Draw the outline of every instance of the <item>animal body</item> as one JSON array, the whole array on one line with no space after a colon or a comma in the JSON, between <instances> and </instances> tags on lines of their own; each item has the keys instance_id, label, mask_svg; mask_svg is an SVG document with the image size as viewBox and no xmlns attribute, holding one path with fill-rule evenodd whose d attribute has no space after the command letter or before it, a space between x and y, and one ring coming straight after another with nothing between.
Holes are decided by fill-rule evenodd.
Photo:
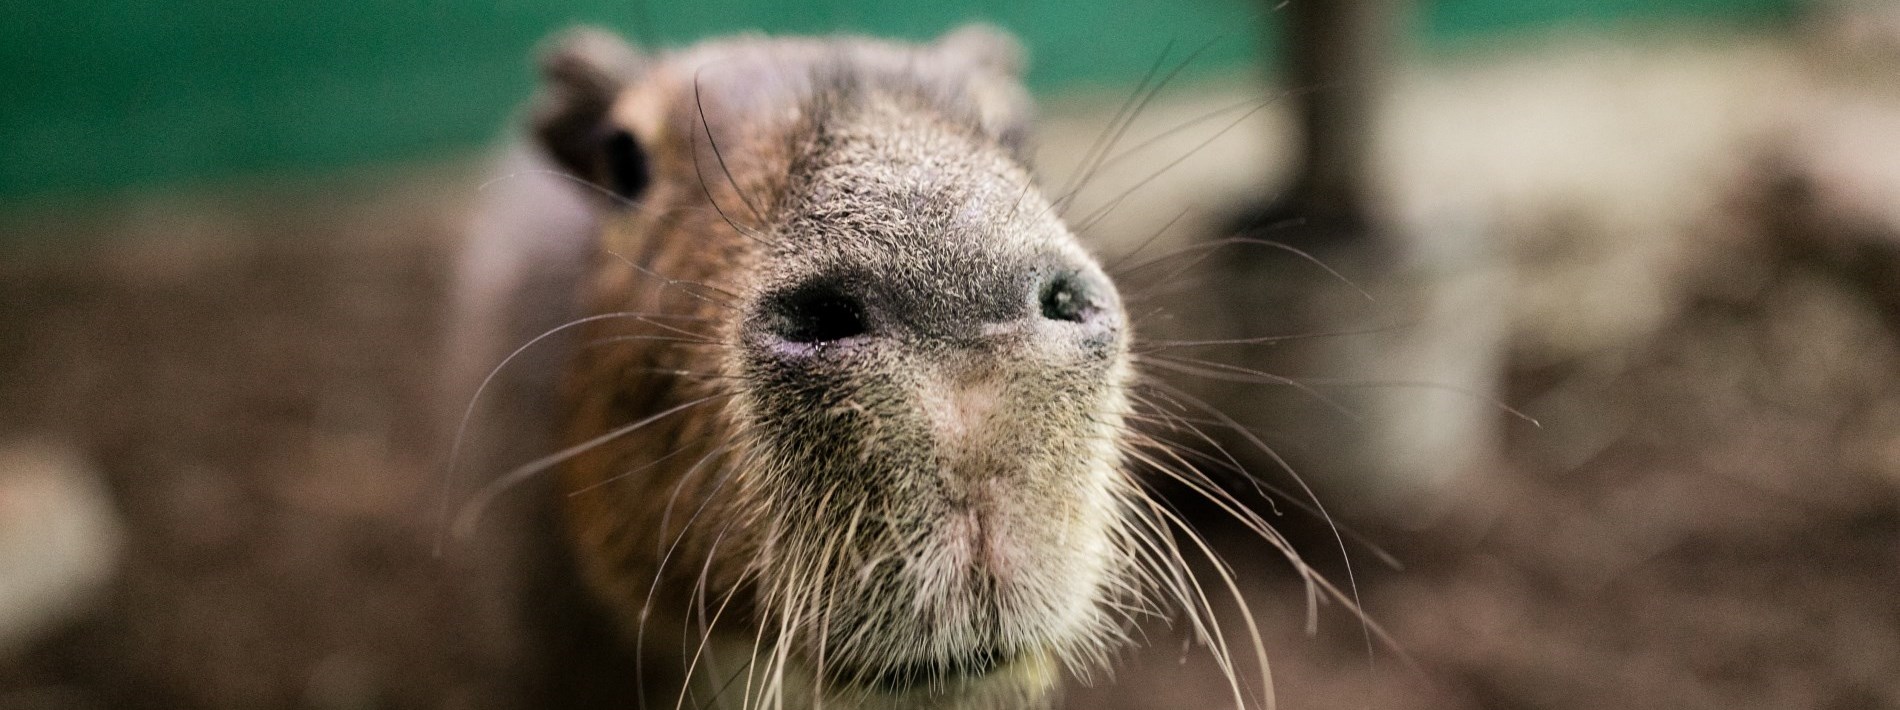
<instances>
[{"instance_id":1,"label":"animal body","mask_svg":"<svg viewBox=\"0 0 1900 710\"><path fill-rule=\"evenodd\" d=\"M1041 706L1065 672L1101 667L1152 583L1161 529L1127 472L1131 336L1118 292L1040 191L1024 160L1030 104L1016 81L1020 50L997 31L973 26L918 47L863 39L727 39L651 57L591 29L566 34L544 57L547 85L532 119L538 143L591 204L586 246L527 246L578 260L581 312L555 329L577 332L559 382L565 449L517 472L523 476L559 466L559 526L573 570L616 631L609 642L631 652L637 694L651 704L973 708Z\"/></svg>"}]
</instances>

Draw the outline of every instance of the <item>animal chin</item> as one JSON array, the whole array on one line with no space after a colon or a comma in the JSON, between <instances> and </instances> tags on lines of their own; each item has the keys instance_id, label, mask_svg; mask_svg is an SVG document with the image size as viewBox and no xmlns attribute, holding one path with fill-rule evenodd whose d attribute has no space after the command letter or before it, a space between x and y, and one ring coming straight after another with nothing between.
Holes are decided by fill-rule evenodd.
<instances>
[{"instance_id":1,"label":"animal chin","mask_svg":"<svg viewBox=\"0 0 1900 710\"><path fill-rule=\"evenodd\" d=\"M895 646L851 647L835 643L825 662L825 675L840 686L881 693L945 693L975 686L1038 684L1047 680L1034 670L1047 668L1047 661L1072 630L1058 609L1086 602L1087 593L1079 589L1047 585L1028 576L997 569L996 553L986 550L999 531L986 528L978 515L970 514L949 525L937 550L944 554L932 562L943 567L926 576L946 586L922 588L906 585L902 604L922 604L917 615L901 620L859 621L878 625L884 632L906 640ZM846 638L857 631L840 627Z\"/></svg>"},{"instance_id":2,"label":"animal chin","mask_svg":"<svg viewBox=\"0 0 1900 710\"><path fill-rule=\"evenodd\" d=\"M990 646L969 649L962 654L921 660L906 661L869 668L841 668L833 674L834 682L887 693L908 693L919 689L940 690L955 684L974 681L987 677L1010 665L1019 656L1017 652Z\"/></svg>"}]
</instances>

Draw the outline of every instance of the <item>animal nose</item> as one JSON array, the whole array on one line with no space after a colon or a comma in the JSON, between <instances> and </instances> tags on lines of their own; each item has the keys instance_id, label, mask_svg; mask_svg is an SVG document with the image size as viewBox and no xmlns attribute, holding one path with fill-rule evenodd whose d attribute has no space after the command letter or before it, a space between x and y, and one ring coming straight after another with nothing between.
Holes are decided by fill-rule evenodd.
<instances>
[{"instance_id":1,"label":"animal nose","mask_svg":"<svg viewBox=\"0 0 1900 710\"><path fill-rule=\"evenodd\" d=\"M1082 324L1101 316L1106 305L1099 286L1091 288L1089 282L1073 271L1059 271L1044 279L1038 291L1038 303L1041 317L1048 320Z\"/></svg>"},{"instance_id":2,"label":"animal nose","mask_svg":"<svg viewBox=\"0 0 1900 710\"><path fill-rule=\"evenodd\" d=\"M794 347L805 348L869 338L910 336L935 339L966 340L1041 323L1056 327L1031 329L1055 338L1075 327L1090 332L1114 325L1117 305L1113 290L1101 276L1083 268L1047 265L1003 271L943 268L916 269L809 279L766 298L766 329L773 338Z\"/></svg>"},{"instance_id":3,"label":"animal nose","mask_svg":"<svg viewBox=\"0 0 1900 710\"><path fill-rule=\"evenodd\" d=\"M805 283L775 298L771 308L772 329L778 338L790 343L816 345L860 337L868 332L867 314L861 297L834 281L820 280Z\"/></svg>"}]
</instances>

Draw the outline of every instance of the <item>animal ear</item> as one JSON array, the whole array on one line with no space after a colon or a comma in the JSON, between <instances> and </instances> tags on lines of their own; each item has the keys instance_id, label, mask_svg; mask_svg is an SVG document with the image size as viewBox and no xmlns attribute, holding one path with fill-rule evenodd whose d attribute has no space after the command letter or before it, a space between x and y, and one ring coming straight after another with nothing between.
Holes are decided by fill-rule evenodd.
<instances>
[{"instance_id":1,"label":"animal ear","mask_svg":"<svg viewBox=\"0 0 1900 710\"><path fill-rule=\"evenodd\" d=\"M639 52L611 32L589 27L578 27L551 38L542 52L539 63L544 85L533 112L532 129L541 146L561 168L583 179L607 188L623 199L637 198L650 180L645 150L629 130L612 122L611 109L623 90L640 75L647 61Z\"/></svg>"},{"instance_id":2,"label":"animal ear","mask_svg":"<svg viewBox=\"0 0 1900 710\"><path fill-rule=\"evenodd\" d=\"M965 90L976 108L983 129L1027 165L1029 133L1033 117L1033 103L1019 81L1026 64L1024 50L1013 36L994 26L978 23L962 26L941 37L930 47L950 65L967 67Z\"/></svg>"},{"instance_id":3,"label":"animal ear","mask_svg":"<svg viewBox=\"0 0 1900 710\"><path fill-rule=\"evenodd\" d=\"M1000 28L985 23L970 23L952 30L941 37L935 43L936 48L944 54L964 61L1012 79L1019 79L1026 67L1026 55L1024 49L1015 37Z\"/></svg>"}]
</instances>

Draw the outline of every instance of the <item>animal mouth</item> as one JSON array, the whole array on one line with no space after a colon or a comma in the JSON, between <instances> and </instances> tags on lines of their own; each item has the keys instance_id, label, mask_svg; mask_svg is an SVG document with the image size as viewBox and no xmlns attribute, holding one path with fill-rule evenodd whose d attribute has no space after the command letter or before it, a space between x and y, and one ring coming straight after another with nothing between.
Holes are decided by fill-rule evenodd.
<instances>
[{"instance_id":1,"label":"animal mouth","mask_svg":"<svg viewBox=\"0 0 1900 710\"><path fill-rule=\"evenodd\" d=\"M954 683L983 677L1010 663L1017 655L1014 651L988 646L974 649L962 655L904 662L871 668L841 669L833 674L834 681L890 693L905 693L921 688L939 688Z\"/></svg>"}]
</instances>

